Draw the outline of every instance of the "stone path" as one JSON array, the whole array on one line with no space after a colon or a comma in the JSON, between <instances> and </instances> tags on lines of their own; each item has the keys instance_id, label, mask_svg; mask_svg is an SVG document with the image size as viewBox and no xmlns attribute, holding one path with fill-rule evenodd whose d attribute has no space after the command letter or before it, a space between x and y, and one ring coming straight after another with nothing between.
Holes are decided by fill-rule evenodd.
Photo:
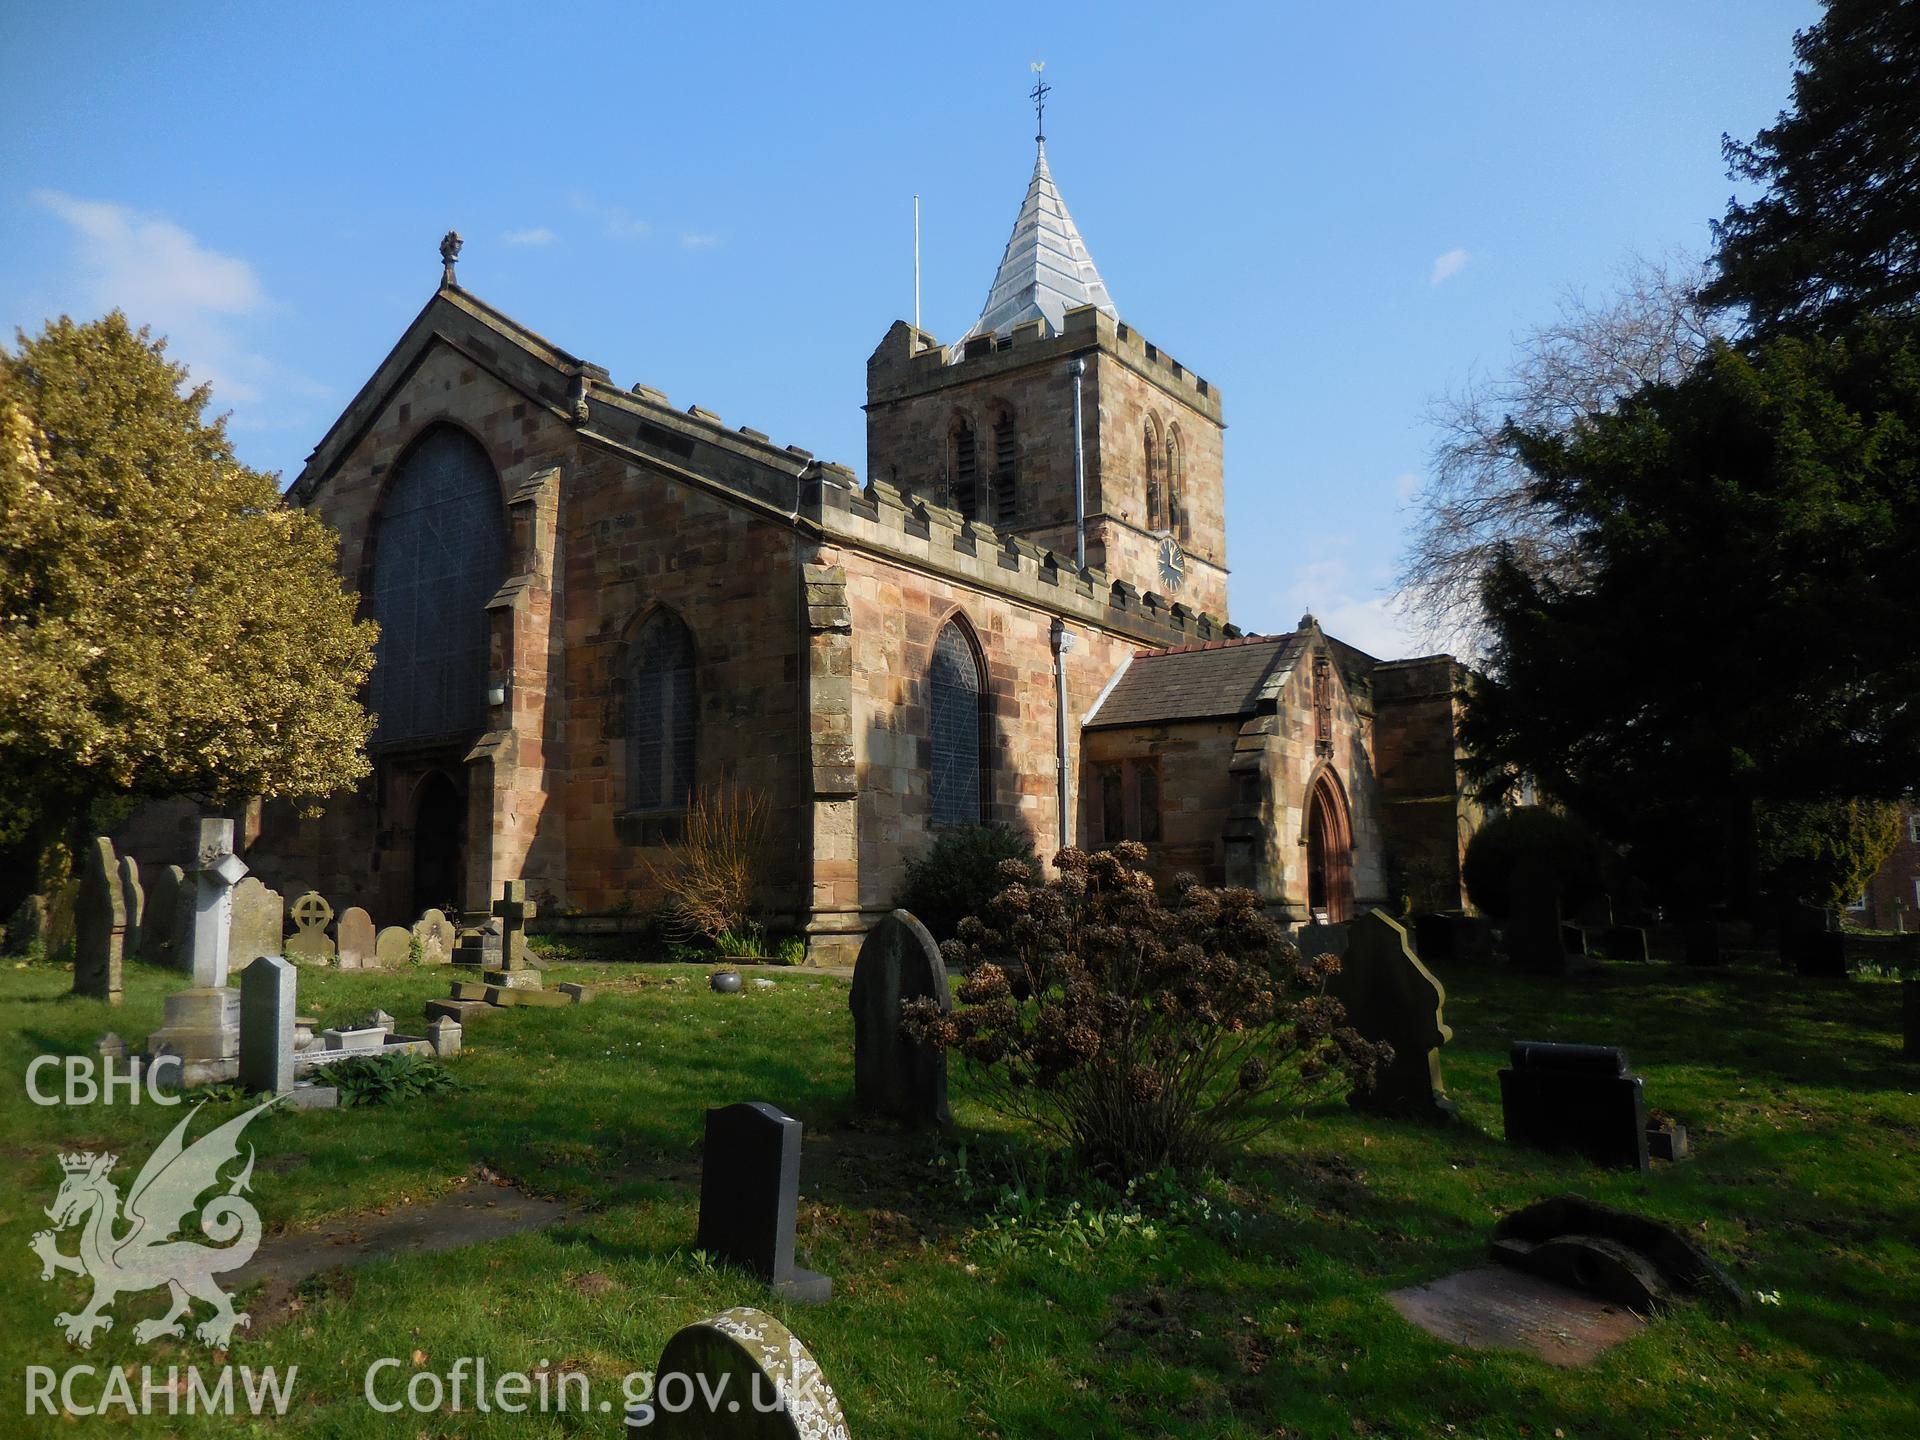
<instances>
[{"instance_id":1,"label":"stone path","mask_svg":"<svg viewBox=\"0 0 1920 1440\"><path fill-rule=\"evenodd\" d=\"M284 1318L288 1301L303 1281L325 1270L362 1265L396 1257L455 1249L557 1224L572 1213L563 1204L483 1181L474 1181L435 1201L390 1209L390 1213L344 1217L315 1228L267 1237L252 1261L223 1280L232 1294L262 1284L264 1290L247 1302L255 1330Z\"/></svg>"}]
</instances>

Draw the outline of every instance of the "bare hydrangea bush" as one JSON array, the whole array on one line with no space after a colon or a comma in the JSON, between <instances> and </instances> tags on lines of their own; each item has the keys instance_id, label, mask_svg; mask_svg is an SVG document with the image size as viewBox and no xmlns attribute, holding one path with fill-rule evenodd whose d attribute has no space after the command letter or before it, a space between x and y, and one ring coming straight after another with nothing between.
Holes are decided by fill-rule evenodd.
<instances>
[{"instance_id":1,"label":"bare hydrangea bush","mask_svg":"<svg viewBox=\"0 0 1920 1440\"><path fill-rule=\"evenodd\" d=\"M1367 1085L1391 1052L1360 1038L1325 985L1339 964L1330 954L1305 960L1245 889L1213 890L1182 876L1164 899L1144 869L1145 847L1128 841L1095 855L1069 848L1056 857L1057 876L1038 886L1024 866L979 916L967 918L942 950L966 972L955 1011L942 1014L931 1001L910 1001L903 1011L908 1034L977 1063L1002 1110L1027 1120L1096 1171L1118 1177L1204 1165L1272 1128L1289 1112L1325 1094Z\"/></svg>"}]
</instances>

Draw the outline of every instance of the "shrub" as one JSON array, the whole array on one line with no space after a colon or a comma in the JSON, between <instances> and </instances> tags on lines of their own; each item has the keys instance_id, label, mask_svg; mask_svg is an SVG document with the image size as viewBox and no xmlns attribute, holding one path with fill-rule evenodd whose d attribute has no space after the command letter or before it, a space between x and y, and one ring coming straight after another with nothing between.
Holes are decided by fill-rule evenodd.
<instances>
[{"instance_id":1,"label":"shrub","mask_svg":"<svg viewBox=\"0 0 1920 1440\"><path fill-rule=\"evenodd\" d=\"M1762 888L1778 900L1836 908L1857 899L1899 841L1902 811L1898 803L1863 799L1820 802L1778 802L1759 805L1756 814L1756 849Z\"/></svg>"},{"instance_id":2,"label":"shrub","mask_svg":"<svg viewBox=\"0 0 1920 1440\"><path fill-rule=\"evenodd\" d=\"M714 949L721 957L729 959L757 959L765 957L766 945L764 932L758 925L746 925L740 929L724 931L714 937Z\"/></svg>"},{"instance_id":3,"label":"shrub","mask_svg":"<svg viewBox=\"0 0 1920 1440\"><path fill-rule=\"evenodd\" d=\"M910 1001L904 1011L907 1033L944 1050L956 1050L983 1068L990 1102L1068 1148L1083 1165L1119 1183L1166 1168L1195 1169L1274 1126L1284 1105L1297 1105L1340 1083L1366 1084L1390 1052L1361 1040L1323 986L1338 963L1329 956L1307 963L1245 890L1209 890L1182 876L1165 905L1145 871L1146 848L1131 840L1093 857L1072 848L1057 855L1058 877L1039 886L1020 860L1003 863L1004 888L942 948L968 972L958 991L964 1007L943 1014L931 1000Z\"/></svg>"},{"instance_id":4,"label":"shrub","mask_svg":"<svg viewBox=\"0 0 1920 1440\"><path fill-rule=\"evenodd\" d=\"M904 886L895 905L911 911L938 941L954 938L961 918L984 913L989 901L1009 883L1002 864L1012 861L1023 865L1022 878L1032 879L1038 869L1031 838L1000 826L976 825L942 831L926 854L908 864Z\"/></svg>"},{"instance_id":5,"label":"shrub","mask_svg":"<svg viewBox=\"0 0 1920 1440\"><path fill-rule=\"evenodd\" d=\"M1500 814L1477 831L1469 842L1462 864L1462 879L1474 906L1495 919L1507 919L1512 913L1511 875L1522 858L1533 854L1542 857L1560 881L1562 906L1570 913L1599 894L1605 885L1605 851L1593 833L1576 818L1541 807L1519 807Z\"/></svg>"},{"instance_id":6,"label":"shrub","mask_svg":"<svg viewBox=\"0 0 1920 1440\"><path fill-rule=\"evenodd\" d=\"M667 922L682 940L744 934L752 927L752 909L768 823L768 806L763 796L751 790L695 791L689 796L683 841L674 847L666 865L650 866L652 877L667 896Z\"/></svg>"}]
</instances>

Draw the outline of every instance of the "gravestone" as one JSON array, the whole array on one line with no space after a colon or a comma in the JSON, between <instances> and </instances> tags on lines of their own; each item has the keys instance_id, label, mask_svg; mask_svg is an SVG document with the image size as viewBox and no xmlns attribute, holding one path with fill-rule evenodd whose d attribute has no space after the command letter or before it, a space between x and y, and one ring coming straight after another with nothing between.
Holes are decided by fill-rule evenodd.
<instances>
[{"instance_id":1,"label":"gravestone","mask_svg":"<svg viewBox=\"0 0 1920 1440\"><path fill-rule=\"evenodd\" d=\"M441 910L430 908L424 912L413 928L414 935L420 939L422 947L422 963L440 965L451 963L455 939L454 928Z\"/></svg>"},{"instance_id":2,"label":"gravestone","mask_svg":"<svg viewBox=\"0 0 1920 1440\"><path fill-rule=\"evenodd\" d=\"M367 911L359 907L350 907L341 913L336 928L339 965L341 969L357 969L370 967L376 963L376 930Z\"/></svg>"},{"instance_id":3,"label":"gravestone","mask_svg":"<svg viewBox=\"0 0 1920 1440\"><path fill-rule=\"evenodd\" d=\"M286 955L304 962L325 964L332 960L336 953L335 943L327 933L327 927L333 918L333 910L329 902L316 891L308 891L294 902L289 913L295 927L295 933L284 942Z\"/></svg>"},{"instance_id":4,"label":"gravestone","mask_svg":"<svg viewBox=\"0 0 1920 1440\"><path fill-rule=\"evenodd\" d=\"M124 947L127 928L127 917L120 868L110 840L105 836L95 838L82 850L80 888L75 911L75 952L73 993L117 1004L122 1000Z\"/></svg>"},{"instance_id":5,"label":"gravestone","mask_svg":"<svg viewBox=\"0 0 1920 1440\"><path fill-rule=\"evenodd\" d=\"M387 969L403 967L410 961L413 932L405 927L389 926L380 930L376 938L375 959L379 967Z\"/></svg>"},{"instance_id":6,"label":"gravestone","mask_svg":"<svg viewBox=\"0 0 1920 1440\"><path fill-rule=\"evenodd\" d=\"M931 935L910 912L898 908L879 921L866 936L856 959L850 1001L855 1027L855 1101L861 1110L894 1116L913 1125L949 1126L946 1053L908 1038L901 1026L901 1004L910 999L933 999L942 1011L950 1011L952 1004L945 964Z\"/></svg>"},{"instance_id":7,"label":"gravestone","mask_svg":"<svg viewBox=\"0 0 1920 1440\"><path fill-rule=\"evenodd\" d=\"M47 898L44 914L44 926L41 931L46 959L60 963L71 958L77 935L77 914L81 880L76 876L55 888Z\"/></svg>"},{"instance_id":8,"label":"gravestone","mask_svg":"<svg viewBox=\"0 0 1920 1440\"><path fill-rule=\"evenodd\" d=\"M821 1303L831 1296L831 1278L796 1266L793 1257L802 1124L769 1103L745 1102L706 1111L697 1248L742 1266L765 1282L776 1295L795 1303Z\"/></svg>"},{"instance_id":9,"label":"gravestone","mask_svg":"<svg viewBox=\"0 0 1920 1440\"><path fill-rule=\"evenodd\" d=\"M1802 904L1792 907L1781 937L1782 958L1803 978L1845 979L1848 973L1845 952L1845 938L1840 929L1835 912L1823 907Z\"/></svg>"},{"instance_id":10,"label":"gravestone","mask_svg":"<svg viewBox=\"0 0 1920 1440\"><path fill-rule=\"evenodd\" d=\"M238 1072L239 1028L239 993L227 984L234 889L247 877L247 867L233 851L233 822L228 818L204 818L200 820L188 954L194 985L166 997L162 1029L149 1036L149 1055L178 1057L183 1084L190 1086L232 1079Z\"/></svg>"},{"instance_id":11,"label":"gravestone","mask_svg":"<svg viewBox=\"0 0 1920 1440\"><path fill-rule=\"evenodd\" d=\"M1640 1077L1629 1074L1626 1054L1617 1047L1518 1041L1510 1046L1510 1067L1499 1071L1507 1142L1550 1151L1572 1151L1601 1166L1649 1169L1646 1103Z\"/></svg>"},{"instance_id":12,"label":"gravestone","mask_svg":"<svg viewBox=\"0 0 1920 1440\"><path fill-rule=\"evenodd\" d=\"M254 959L240 973L241 1006L240 1010L239 1081L251 1093L289 1094L294 1085L296 968L281 957L267 956Z\"/></svg>"},{"instance_id":13,"label":"gravestone","mask_svg":"<svg viewBox=\"0 0 1920 1440\"><path fill-rule=\"evenodd\" d=\"M232 967L243 967L262 955L283 955L285 948L285 903L281 894L267 886L256 876L248 875L234 887L231 900L230 963Z\"/></svg>"},{"instance_id":14,"label":"gravestone","mask_svg":"<svg viewBox=\"0 0 1920 1440\"><path fill-rule=\"evenodd\" d=\"M1377 908L1350 924L1342 967L1329 983L1329 990L1346 1008L1347 1022L1367 1040L1392 1045L1395 1057L1378 1073L1373 1089L1352 1091L1348 1102L1357 1109L1435 1119L1452 1119L1458 1109L1445 1093L1438 1048L1453 1037L1444 1020L1445 989L1414 953L1403 927Z\"/></svg>"},{"instance_id":15,"label":"gravestone","mask_svg":"<svg viewBox=\"0 0 1920 1440\"><path fill-rule=\"evenodd\" d=\"M1314 922L1299 927L1295 933L1295 942L1302 957L1310 961L1325 952L1344 957L1349 943L1349 926L1345 924L1331 924Z\"/></svg>"},{"instance_id":16,"label":"gravestone","mask_svg":"<svg viewBox=\"0 0 1920 1440\"><path fill-rule=\"evenodd\" d=\"M1449 1345L1484 1350L1524 1352L1560 1369L1591 1366L1606 1350L1645 1331L1648 1322L1624 1307L1503 1266L1484 1266L1388 1293L1387 1299L1402 1317Z\"/></svg>"},{"instance_id":17,"label":"gravestone","mask_svg":"<svg viewBox=\"0 0 1920 1440\"><path fill-rule=\"evenodd\" d=\"M1505 928L1508 957L1514 968L1526 973L1545 976L1563 976L1569 972L1569 960L1562 925L1560 903L1561 885L1550 864L1539 856L1528 855L1514 866L1510 883L1512 911Z\"/></svg>"},{"instance_id":18,"label":"gravestone","mask_svg":"<svg viewBox=\"0 0 1920 1440\"><path fill-rule=\"evenodd\" d=\"M666 1343L654 1373L662 1381L674 1376L673 1390L657 1385L654 1401L637 1405L627 1412L627 1433L671 1440L850 1440L838 1400L809 1350L775 1317L752 1307L738 1307L680 1329ZM678 1385L690 1383L689 1404L679 1404Z\"/></svg>"},{"instance_id":19,"label":"gravestone","mask_svg":"<svg viewBox=\"0 0 1920 1440\"><path fill-rule=\"evenodd\" d=\"M499 967L509 972L522 971L530 968L526 950L526 923L537 915L537 906L527 899L527 888L524 879L504 882L501 899L492 906L492 913L500 922L501 947Z\"/></svg>"},{"instance_id":20,"label":"gravestone","mask_svg":"<svg viewBox=\"0 0 1920 1440\"><path fill-rule=\"evenodd\" d=\"M140 956L145 962L171 965L176 962L175 936L184 872L179 866L170 864L158 868L147 878L145 904L140 940Z\"/></svg>"},{"instance_id":21,"label":"gravestone","mask_svg":"<svg viewBox=\"0 0 1920 1440\"><path fill-rule=\"evenodd\" d=\"M135 856L127 855L119 858L119 879L126 916L126 938L123 952L129 959L139 955L146 901L141 881L140 868Z\"/></svg>"},{"instance_id":22,"label":"gravestone","mask_svg":"<svg viewBox=\"0 0 1920 1440\"><path fill-rule=\"evenodd\" d=\"M428 1037L437 1058L446 1059L458 1054L462 1046L463 1028L459 1022L444 1016L431 1019L427 1027Z\"/></svg>"}]
</instances>

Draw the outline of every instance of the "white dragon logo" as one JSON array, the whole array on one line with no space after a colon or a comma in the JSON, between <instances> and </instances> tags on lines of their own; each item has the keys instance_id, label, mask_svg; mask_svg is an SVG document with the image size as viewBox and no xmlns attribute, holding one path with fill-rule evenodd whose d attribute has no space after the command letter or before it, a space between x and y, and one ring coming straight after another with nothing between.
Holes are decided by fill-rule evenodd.
<instances>
[{"instance_id":1,"label":"white dragon logo","mask_svg":"<svg viewBox=\"0 0 1920 1440\"><path fill-rule=\"evenodd\" d=\"M108 1177L119 1157L88 1152L59 1155L65 1176L53 1204L44 1210L54 1227L35 1234L29 1246L43 1261L43 1281L64 1270L91 1277L96 1289L81 1313L61 1313L54 1321L70 1341L90 1349L95 1331L112 1329L111 1307L117 1295L168 1286L173 1304L164 1317L139 1322L133 1334L143 1344L165 1335L184 1339L183 1319L195 1298L214 1305L216 1315L194 1327L199 1339L216 1348L228 1347L234 1327L250 1324L249 1314L237 1312L212 1277L242 1267L255 1253L263 1231L257 1210L241 1193L247 1190L255 1159L249 1144L245 1166L226 1189L199 1208L198 1229L219 1248L175 1237L205 1191L220 1184L220 1171L239 1156L243 1128L277 1102L269 1100L204 1135L188 1148L182 1137L203 1106L196 1106L149 1157L128 1191L124 1217L132 1227L116 1234L122 1216L119 1193ZM56 1231L84 1222L77 1255L65 1255L56 1249Z\"/></svg>"}]
</instances>

